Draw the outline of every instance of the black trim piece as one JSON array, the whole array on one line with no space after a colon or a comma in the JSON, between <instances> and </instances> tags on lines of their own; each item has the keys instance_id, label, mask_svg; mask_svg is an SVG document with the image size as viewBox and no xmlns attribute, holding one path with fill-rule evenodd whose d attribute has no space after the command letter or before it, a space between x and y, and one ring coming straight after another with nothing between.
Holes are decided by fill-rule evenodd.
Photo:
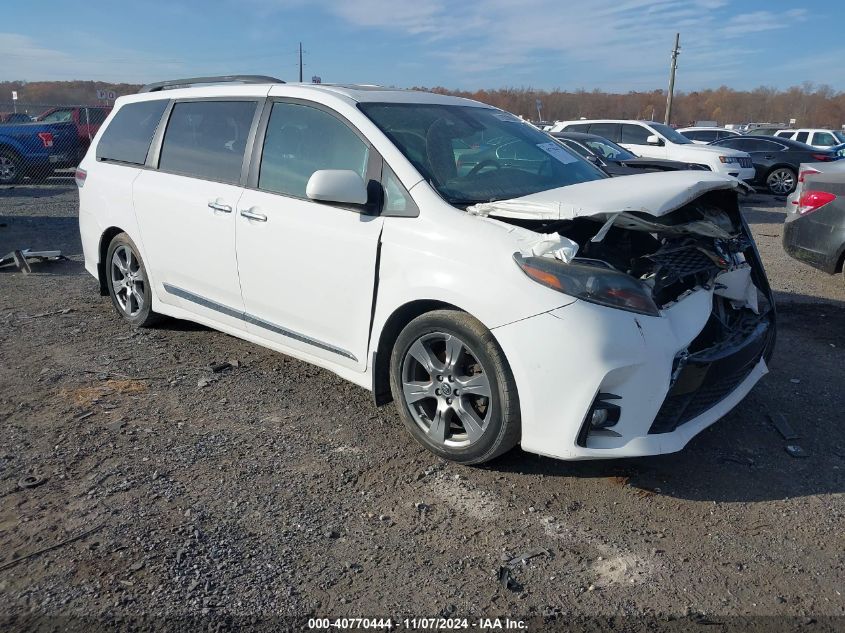
<instances>
[{"instance_id":1,"label":"black trim piece","mask_svg":"<svg viewBox=\"0 0 845 633\"><path fill-rule=\"evenodd\" d=\"M174 286L164 283L164 290L170 294L201 306L228 316L268 330L281 335L298 341L339 355L357 362L357 358L350 352L266 321L248 313L239 311L201 296Z\"/></svg>"}]
</instances>

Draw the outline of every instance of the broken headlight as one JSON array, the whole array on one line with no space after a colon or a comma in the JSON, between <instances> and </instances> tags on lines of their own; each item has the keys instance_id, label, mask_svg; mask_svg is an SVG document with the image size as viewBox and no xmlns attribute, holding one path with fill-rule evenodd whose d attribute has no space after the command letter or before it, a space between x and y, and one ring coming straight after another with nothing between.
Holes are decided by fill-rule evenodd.
<instances>
[{"instance_id":1,"label":"broken headlight","mask_svg":"<svg viewBox=\"0 0 845 633\"><path fill-rule=\"evenodd\" d=\"M651 296L650 289L643 283L625 274L609 268L575 263L565 263L559 260L543 257L525 257L516 252L513 259L526 275L538 283L571 296L590 302L610 307L652 316L659 316L659 311Z\"/></svg>"}]
</instances>

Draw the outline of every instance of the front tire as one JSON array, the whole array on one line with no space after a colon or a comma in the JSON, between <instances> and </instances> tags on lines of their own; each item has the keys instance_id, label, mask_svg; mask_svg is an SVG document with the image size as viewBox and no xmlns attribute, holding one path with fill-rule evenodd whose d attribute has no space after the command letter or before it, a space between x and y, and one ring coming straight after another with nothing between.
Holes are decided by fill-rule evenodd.
<instances>
[{"instance_id":1,"label":"front tire","mask_svg":"<svg viewBox=\"0 0 845 633\"><path fill-rule=\"evenodd\" d=\"M797 175L795 171L787 167L779 167L772 170L768 175L766 179L766 184L770 193L777 196L786 196L790 194L795 190L797 183Z\"/></svg>"},{"instance_id":2,"label":"front tire","mask_svg":"<svg viewBox=\"0 0 845 633\"><path fill-rule=\"evenodd\" d=\"M441 458L464 464L477 464L491 460L508 451L518 443L521 432L519 404L515 382L504 354L490 331L470 315L454 310L438 310L423 315L410 322L399 335L392 352L390 366L391 389L401 419L417 442Z\"/></svg>"},{"instance_id":3,"label":"front tire","mask_svg":"<svg viewBox=\"0 0 845 633\"><path fill-rule=\"evenodd\" d=\"M136 246L126 233L120 233L113 238L109 246L105 264L107 286L114 308L120 316L134 327L146 327L154 324L160 320L161 316L152 311L152 291L146 269Z\"/></svg>"}]
</instances>

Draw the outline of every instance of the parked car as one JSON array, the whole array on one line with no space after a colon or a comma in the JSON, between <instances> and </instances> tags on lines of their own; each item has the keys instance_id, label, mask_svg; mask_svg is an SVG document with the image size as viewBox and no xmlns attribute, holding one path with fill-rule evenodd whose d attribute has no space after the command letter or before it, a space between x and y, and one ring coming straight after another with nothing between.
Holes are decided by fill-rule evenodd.
<instances>
[{"instance_id":1,"label":"parked car","mask_svg":"<svg viewBox=\"0 0 845 633\"><path fill-rule=\"evenodd\" d=\"M36 120L43 122L72 122L76 128L79 141L78 146L80 148L79 159L83 156L94 136L111 111L111 106L77 106L73 107L57 107L49 109L38 116Z\"/></svg>"},{"instance_id":2,"label":"parked car","mask_svg":"<svg viewBox=\"0 0 845 633\"><path fill-rule=\"evenodd\" d=\"M76 165L78 144L75 127L69 123L31 123L12 123L0 124L0 184L6 185L18 183L25 177L41 180L50 176L56 169Z\"/></svg>"},{"instance_id":3,"label":"parked car","mask_svg":"<svg viewBox=\"0 0 845 633\"><path fill-rule=\"evenodd\" d=\"M784 130L782 126L760 126L744 131L744 135L751 136L773 136L779 131L787 131L789 130Z\"/></svg>"},{"instance_id":4,"label":"parked car","mask_svg":"<svg viewBox=\"0 0 845 633\"><path fill-rule=\"evenodd\" d=\"M836 162L829 169L827 164L817 166L801 165L802 181L796 191L787 202L783 238L784 249L792 257L829 274L842 274L845 282L843 267L845 260L845 162Z\"/></svg>"},{"instance_id":5,"label":"parked car","mask_svg":"<svg viewBox=\"0 0 845 633\"><path fill-rule=\"evenodd\" d=\"M25 123L32 122L33 118L29 115L25 113L21 112L0 112L0 123Z\"/></svg>"},{"instance_id":6,"label":"parked car","mask_svg":"<svg viewBox=\"0 0 845 633\"><path fill-rule=\"evenodd\" d=\"M645 121L605 120L581 120L558 122L552 132L582 132L595 134L613 141L640 156L672 160L702 165L717 173L731 176L746 181L754 180L755 175L751 158L744 152L695 144L672 128L663 124Z\"/></svg>"},{"instance_id":7,"label":"parked car","mask_svg":"<svg viewBox=\"0 0 845 633\"><path fill-rule=\"evenodd\" d=\"M786 138L810 145L818 149L825 149L845 143L845 132L835 130L817 129L809 129L806 128L794 130L790 129L776 131L775 136L782 138Z\"/></svg>"},{"instance_id":8,"label":"parked car","mask_svg":"<svg viewBox=\"0 0 845 633\"><path fill-rule=\"evenodd\" d=\"M752 137L740 136L715 142L714 146L725 147L746 152L751 156L757 176L751 183L756 186L765 187L774 195L788 195L794 190L797 183L799 165L803 162L817 161L821 162L837 160L836 152L820 150L805 144L783 138L759 136Z\"/></svg>"},{"instance_id":9,"label":"parked car","mask_svg":"<svg viewBox=\"0 0 845 633\"><path fill-rule=\"evenodd\" d=\"M724 128L716 127L690 127L686 128L680 128L676 131L695 143L702 144L708 144L722 139L741 135L738 132Z\"/></svg>"},{"instance_id":10,"label":"parked car","mask_svg":"<svg viewBox=\"0 0 845 633\"><path fill-rule=\"evenodd\" d=\"M438 456L464 463L486 462L519 443L524 450L564 459L593 459L674 452L734 407L766 372L776 330L772 294L750 232L739 211L737 195L748 187L734 178L702 171L681 171L612 178L517 117L478 102L438 94L351 86L248 83L164 90L160 84L119 100L76 173L80 202L79 219L85 265L129 326L146 326L162 315L192 320L321 366L373 392L377 405L393 400L412 437ZM480 137L512 145L514 159L490 157L459 173L456 146L472 145ZM359 420L365 442L367 421Z\"/></svg>"},{"instance_id":11,"label":"parked car","mask_svg":"<svg viewBox=\"0 0 845 633\"><path fill-rule=\"evenodd\" d=\"M550 134L571 150L600 167L611 176L631 175L659 171L669 171L693 169L698 170L704 169L699 165L661 159L639 157L619 145L597 135L574 132L556 132Z\"/></svg>"}]
</instances>

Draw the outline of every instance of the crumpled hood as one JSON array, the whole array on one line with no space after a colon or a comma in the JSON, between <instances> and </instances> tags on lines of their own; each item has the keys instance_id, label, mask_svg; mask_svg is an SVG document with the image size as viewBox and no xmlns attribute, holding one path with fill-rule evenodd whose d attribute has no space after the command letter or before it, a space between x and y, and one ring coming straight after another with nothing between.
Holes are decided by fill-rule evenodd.
<instances>
[{"instance_id":1,"label":"crumpled hood","mask_svg":"<svg viewBox=\"0 0 845 633\"><path fill-rule=\"evenodd\" d=\"M473 205L467 208L467 212L477 215L518 219L565 220L578 217L609 216L625 212L637 212L659 217L674 211L709 191L720 190L734 190L739 193L751 193L752 188L736 178L700 171L676 171L651 173L603 179L558 188L507 200Z\"/></svg>"}]
</instances>

